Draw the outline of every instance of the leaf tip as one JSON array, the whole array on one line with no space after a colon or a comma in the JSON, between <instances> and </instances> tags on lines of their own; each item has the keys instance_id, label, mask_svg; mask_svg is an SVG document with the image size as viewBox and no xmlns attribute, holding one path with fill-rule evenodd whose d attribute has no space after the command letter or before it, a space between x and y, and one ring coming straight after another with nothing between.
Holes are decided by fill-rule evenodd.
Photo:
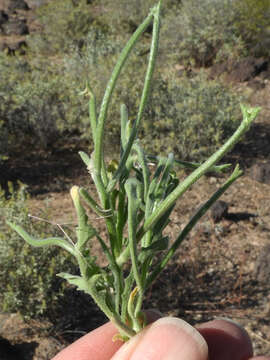
<instances>
[{"instance_id":1,"label":"leaf tip","mask_svg":"<svg viewBox=\"0 0 270 360\"><path fill-rule=\"evenodd\" d=\"M75 185L70 189L70 194L72 198L72 199L74 202L78 200L79 194L79 186Z\"/></svg>"}]
</instances>

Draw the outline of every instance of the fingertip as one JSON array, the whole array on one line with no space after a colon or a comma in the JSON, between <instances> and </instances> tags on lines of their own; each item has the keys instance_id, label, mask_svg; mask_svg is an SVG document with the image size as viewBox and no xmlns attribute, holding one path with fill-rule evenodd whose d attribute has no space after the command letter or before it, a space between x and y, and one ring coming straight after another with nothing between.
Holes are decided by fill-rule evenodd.
<instances>
[{"instance_id":1,"label":"fingertip","mask_svg":"<svg viewBox=\"0 0 270 360\"><path fill-rule=\"evenodd\" d=\"M197 330L199 331L206 341L208 345L210 359L229 360L248 359L252 357L253 353L252 344L249 336L245 329L240 325L236 323L229 319L215 319L215 320L196 326Z\"/></svg>"},{"instance_id":2,"label":"fingertip","mask_svg":"<svg viewBox=\"0 0 270 360\"><path fill-rule=\"evenodd\" d=\"M207 345L204 339L196 329L181 319L170 317L166 317L157 320L157 321L150 325L124 345L120 349L113 358L113 360L139 360L143 359L154 360L207 360L208 356L208 352Z\"/></svg>"}]
</instances>

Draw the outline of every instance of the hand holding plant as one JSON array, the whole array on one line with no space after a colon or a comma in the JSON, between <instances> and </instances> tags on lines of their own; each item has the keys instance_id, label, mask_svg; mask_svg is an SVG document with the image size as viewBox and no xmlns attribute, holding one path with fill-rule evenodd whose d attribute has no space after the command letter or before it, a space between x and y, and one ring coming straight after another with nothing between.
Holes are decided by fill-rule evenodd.
<instances>
[{"instance_id":1,"label":"hand holding plant","mask_svg":"<svg viewBox=\"0 0 270 360\"><path fill-rule=\"evenodd\" d=\"M237 360L245 359L254 360L269 360L270 358L265 356L257 357L252 357L253 353L251 341L245 330L237 324L229 320L214 320L206 323L202 323L194 328L184 321L180 319L169 317L159 319L148 326L145 330L123 346L123 342L111 340L117 331L112 323L108 323L94 330L66 348L53 358L53 360L112 360L136 360L134 359L161 360L218 360L222 359Z\"/></svg>"},{"instance_id":2,"label":"hand holding plant","mask_svg":"<svg viewBox=\"0 0 270 360\"><path fill-rule=\"evenodd\" d=\"M77 241L73 242L70 238L58 238L36 239L24 231L19 225L8 223L15 230L29 243L34 246L58 245L76 257L80 271L80 276L63 273L57 274L93 297L98 306L116 326L120 333L119 338L127 340L144 328L146 321L142 309L143 299L146 291L166 265L182 242L194 226L210 207L242 173L237 166L224 184L199 209L192 217L181 232L172 243L163 231L170 222L170 216L178 198L194 183L207 172L220 172L231 165L215 165L235 144L248 129L258 113L258 108L250 109L242 105L243 121L237 130L221 148L202 164L182 162L175 160L172 153L167 158L146 155L137 137L150 89L158 47L160 20L161 1L159 1L132 36L121 53L107 85L99 113L97 114L95 95L88 83L85 92L89 97L89 109L91 129L93 135L94 151L90 157L81 151L80 155L93 179L98 195L98 202L93 198L86 189L72 186L71 195L77 213L78 225L76 232ZM143 90L137 116L133 122L129 119L128 110L125 105L121 105L121 141L119 162L112 161L108 164L105 163L103 140L109 105L118 78L130 53L141 36L151 23L153 24L152 42ZM104 218L109 239L104 239L89 221L85 207L89 208L100 217ZM94 257L90 252L89 242L98 241L108 260L108 266L102 268L97 265ZM194 170L183 182L179 183L174 171L177 166ZM154 173L150 169L150 165L155 165ZM157 253L162 260L157 261Z\"/></svg>"}]
</instances>

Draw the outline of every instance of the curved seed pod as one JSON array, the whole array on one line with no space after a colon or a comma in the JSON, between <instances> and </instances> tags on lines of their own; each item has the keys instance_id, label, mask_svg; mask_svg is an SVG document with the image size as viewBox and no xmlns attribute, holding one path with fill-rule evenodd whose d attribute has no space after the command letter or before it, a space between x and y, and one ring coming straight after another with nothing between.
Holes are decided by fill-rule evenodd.
<instances>
[{"instance_id":1,"label":"curved seed pod","mask_svg":"<svg viewBox=\"0 0 270 360\"><path fill-rule=\"evenodd\" d=\"M58 246L64 249L70 253L74 256L75 256L75 250L73 245L63 238L57 237L51 237L43 239L38 239L34 237L29 234L20 226L7 221L7 224L14 230L28 243L32 246L37 247L41 247L53 245Z\"/></svg>"}]
</instances>

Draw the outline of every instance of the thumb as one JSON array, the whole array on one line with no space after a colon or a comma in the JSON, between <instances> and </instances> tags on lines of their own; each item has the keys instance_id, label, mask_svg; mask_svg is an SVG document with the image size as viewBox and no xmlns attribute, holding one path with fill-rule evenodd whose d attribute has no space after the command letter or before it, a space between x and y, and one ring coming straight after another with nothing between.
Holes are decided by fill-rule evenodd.
<instances>
[{"instance_id":1,"label":"thumb","mask_svg":"<svg viewBox=\"0 0 270 360\"><path fill-rule=\"evenodd\" d=\"M122 346L118 352L113 356L112 360L140 360L144 359L151 360L207 360L208 356L208 350L207 345L204 339L196 329L181 319L170 317L166 317L158 320L147 327Z\"/></svg>"}]
</instances>

